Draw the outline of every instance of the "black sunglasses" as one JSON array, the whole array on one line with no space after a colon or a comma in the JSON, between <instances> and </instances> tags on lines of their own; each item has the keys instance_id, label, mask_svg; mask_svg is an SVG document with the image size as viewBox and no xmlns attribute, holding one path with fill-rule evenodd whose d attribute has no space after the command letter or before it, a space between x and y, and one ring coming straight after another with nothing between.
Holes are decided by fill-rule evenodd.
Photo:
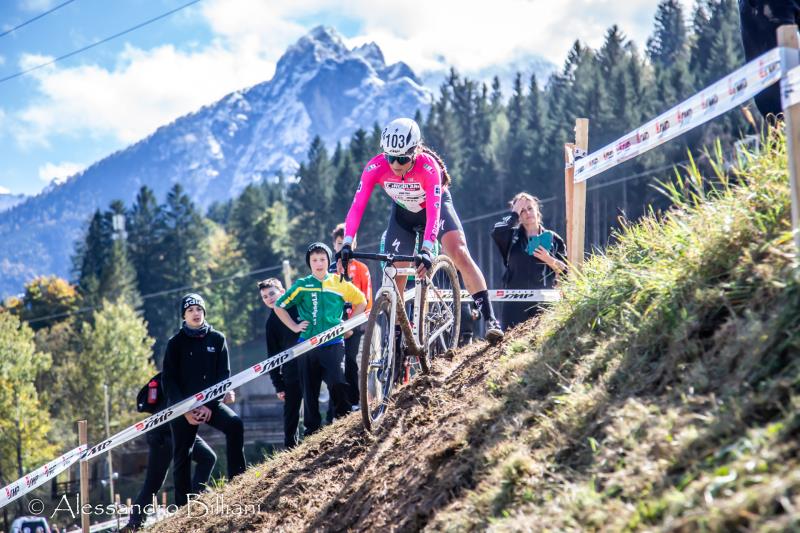
<instances>
[{"instance_id":1,"label":"black sunglasses","mask_svg":"<svg viewBox=\"0 0 800 533\"><path fill-rule=\"evenodd\" d=\"M412 156L397 156L386 154L384 154L385 159L390 165L396 162L402 165L408 164L412 160Z\"/></svg>"}]
</instances>

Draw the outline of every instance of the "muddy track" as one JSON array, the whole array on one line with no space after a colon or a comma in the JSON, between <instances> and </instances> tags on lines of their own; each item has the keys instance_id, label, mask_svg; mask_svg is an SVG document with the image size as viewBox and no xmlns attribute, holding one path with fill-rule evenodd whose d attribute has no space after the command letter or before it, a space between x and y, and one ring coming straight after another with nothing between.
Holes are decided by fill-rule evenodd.
<instances>
[{"instance_id":1,"label":"muddy track","mask_svg":"<svg viewBox=\"0 0 800 533\"><path fill-rule=\"evenodd\" d=\"M219 491L205 496L194 506L190 517L185 509L152 530L171 533L190 531L330 531L356 530L385 531L414 531L424 528L433 515L474 484L474 461L469 460L472 446L483 438L475 432L474 408L486 399L485 378L500 352L484 343L477 343L460 350L451 361L436 361L432 375L419 377L395 393L395 402L380 429L373 435L363 432L359 413L353 414L308 439L296 449L256 466Z\"/></svg>"}]
</instances>

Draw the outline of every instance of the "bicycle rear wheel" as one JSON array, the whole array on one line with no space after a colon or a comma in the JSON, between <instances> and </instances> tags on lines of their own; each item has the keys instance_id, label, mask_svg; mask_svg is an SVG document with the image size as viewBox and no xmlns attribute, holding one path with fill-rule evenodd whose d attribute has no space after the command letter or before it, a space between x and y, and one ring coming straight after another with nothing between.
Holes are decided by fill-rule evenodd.
<instances>
[{"instance_id":1,"label":"bicycle rear wheel","mask_svg":"<svg viewBox=\"0 0 800 533\"><path fill-rule=\"evenodd\" d=\"M360 403L363 425L367 431L372 431L379 426L388 407L388 403L394 386L394 368L395 364L394 349L394 326L392 318L392 305L391 294L382 291L373 303L362 343L361 366L359 375Z\"/></svg>"},{"instance_id":2,"label":"bicycle rear wheel","mask_svg":"<svg viewBox=\"0 0 800 533\"><path fill-rule=\"evenodd\" d=\"M429 281L421 294L420 315L418 324L423 346L423 354L418 358L424 373L429 373L434 359L457 347L460 330L461 314L461 292L456 268L449 257L440 254L434 259L430 272Z\"/></svg>"}]
</instances>

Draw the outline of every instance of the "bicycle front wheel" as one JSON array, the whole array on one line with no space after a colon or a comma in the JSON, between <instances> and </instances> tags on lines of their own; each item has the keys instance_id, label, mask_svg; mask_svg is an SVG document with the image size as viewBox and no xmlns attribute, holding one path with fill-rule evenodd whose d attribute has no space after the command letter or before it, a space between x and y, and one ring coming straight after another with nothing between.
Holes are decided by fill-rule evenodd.
<instances>
[{"instance_id":1,"label":"bicycle front wheel","mask_svg":"<svg viewBox=\"0 0 800 533\"><path fill-rule=\"evenodd\" d=\"M387 410L394 383L394 368L395 364L394 349L394 326L392 318L392 302L391 295L386 292L381 292L373 303L362 343L361 366L359 375L360 395L360 403L363 425L368 432L377 428L381 422Z\"/></svg>"},{"instance_id":2,"label":"bicycle front wheel","mask_svg":"<svg viewBox=\"0 0 800 533\"><path fill-rule=\"evenodd\" d=\"M440 255L435 258L429 273L429 280L426 287L421 291L420 316L417 323L421 336L423 348L423 354L418 358L424 373L429 373L434 359L457 347L460 330L461 314L461 292L456 268L449 257Z\"/></svg>"}]
</instances>

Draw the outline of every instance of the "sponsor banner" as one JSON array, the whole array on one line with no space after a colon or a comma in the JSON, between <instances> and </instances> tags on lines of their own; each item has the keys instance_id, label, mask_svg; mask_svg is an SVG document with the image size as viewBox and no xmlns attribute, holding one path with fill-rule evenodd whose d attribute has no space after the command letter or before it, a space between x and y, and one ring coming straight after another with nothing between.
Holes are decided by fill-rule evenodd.
<instances>
[{"instance_id":1,"label":"sponsor banner","mask_svg":"<svg viewBox=\"0 0 800 533\"><path fill-rule=\"evenodd\" d=\"M789 107L800 103L800 66L799 66L789 70L781 81L781 88L782 106L784 110L788 109Z\"/></svg>"},{"instance_id":2,"label":"sponsor banner","mask_svg":"<svg viewBox=\"0 0 800 533\"><path fill-rule=\"evenodd\" d=\"M183 415L187 412L210 401L223 396L229 391L237 388L326 342L367 321L367 314L362 314L335 327L325 331L289 349L252 366L158 413L152 415L138 423L114 435L91 448L84 455L81 460L89 460L134 438L152 429Z\"/></svg>"},{"instance_id":3,"label":"sponsor banner","mask_svg":"<svg viewBox=\"0 0 800 533\"><path fill-rule=\"evenodd\" d=\"M0 508L15 500L40 486L71 466L79 460L82 454L86 449L86 444L73 449L66 453L16 481L0 489Z\"/></svg>"},{"instance_id":4,"label":"sponsor banner","mask_svg":"<svg viewBox=\"0 0 800 533\"><path fill-rule=\"evenodd\" d=\"M600 149L574 162L574 182L579 183L650 150L744 103L781 78L782 72L782 48L774 48L642 126Z\"/></svg>"},{"instance_id":5,"label":"sponsor banner","mask_svg":"<svg viewBox=\"0 0 800 533\"><path fill-rule=\"evenodd\" d=\"M495 301L506 302L510 301L529 302L551 302L560 301L561 297L560 291L551 289L539 290L505 289L490 289L488 292L491 301ZM461 294L462 301L472 301L472 296L466 291L462 289ZM447 301L453 299L448 297L448 294L444 294L442 300Z\"/></svg>"}]
</instances>

